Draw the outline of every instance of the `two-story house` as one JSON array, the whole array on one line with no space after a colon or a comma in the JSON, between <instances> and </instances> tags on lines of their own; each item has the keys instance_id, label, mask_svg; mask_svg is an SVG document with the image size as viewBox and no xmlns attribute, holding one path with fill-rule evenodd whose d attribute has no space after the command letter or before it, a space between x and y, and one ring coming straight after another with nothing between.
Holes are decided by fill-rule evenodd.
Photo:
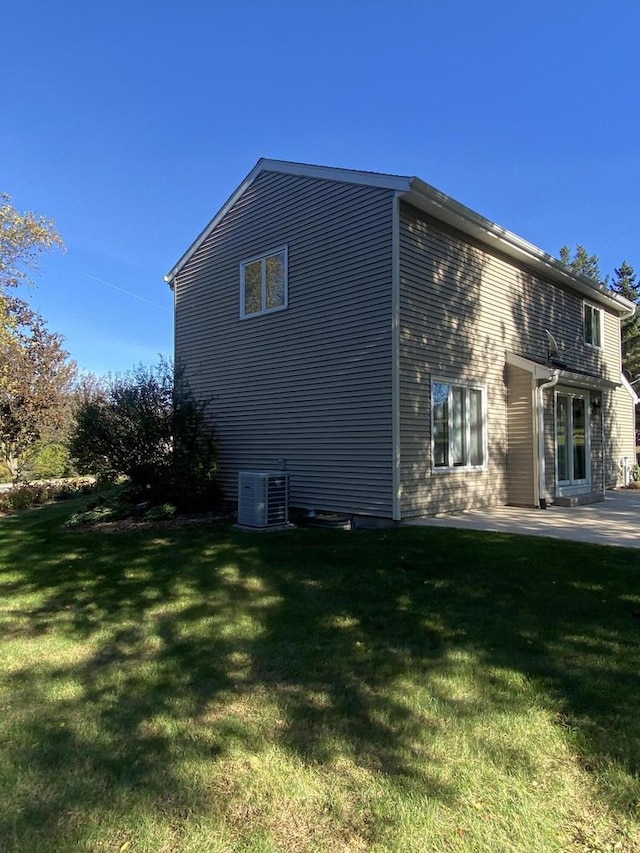
<instances>
[{"instance_id":1,"label":"two-story house","mask_svg":"<svg viewBox=\"0 0 640 853\"><path fill-rule=\"evenodd\" d=\"M400 519L496 504L531 505L599 499L619 478L623 457L634 463L633 392L621 377L620 320L633 311L633 304L570 269L530 243L468 209L417 178L261 159L166 277L175 292L175 354L197 396L214 400L215 423L220 439L220 479L229 500L236 498L239 470L284 468L289 474L292 507Z\"/></svg>"}]
</instances>

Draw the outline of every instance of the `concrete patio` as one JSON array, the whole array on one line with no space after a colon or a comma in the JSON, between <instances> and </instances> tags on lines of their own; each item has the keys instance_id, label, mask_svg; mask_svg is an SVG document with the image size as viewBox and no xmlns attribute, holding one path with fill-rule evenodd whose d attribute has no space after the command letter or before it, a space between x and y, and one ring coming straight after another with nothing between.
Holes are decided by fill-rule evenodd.
<instances>
[{"instance_id":1,"label":"concrete patio","mask_svg":"<svg viewBox=\"0 0 640 853\"><path fill-rule=\"evenodd\" d=\"M603 545L640 548L640 490L613 490L606 492L605 500L594 504L567 508L552 506L545 510L505 506L484 510L470 511L444 516L424 518L403 522L408 525L462 528L534 536L543 536Z\"/></svg>"}]
</instances>

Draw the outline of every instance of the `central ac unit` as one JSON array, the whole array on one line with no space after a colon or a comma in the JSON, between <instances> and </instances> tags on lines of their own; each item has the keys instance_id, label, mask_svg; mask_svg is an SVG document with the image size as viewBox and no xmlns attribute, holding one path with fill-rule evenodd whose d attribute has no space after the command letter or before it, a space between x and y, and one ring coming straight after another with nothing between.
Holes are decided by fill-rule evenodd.
<instances>
[{"instance_id":1,"label":"central ac unit","mask_svg":"<svg viewBox=\"0 0 640 853\"><path fill-rule=\"evenodd\" d=\"M288 474L278 471L240 471L239 476L238 499L238 525L256 528L266 528L286 525L288 521Z\"/></svg>"}]
</instances>

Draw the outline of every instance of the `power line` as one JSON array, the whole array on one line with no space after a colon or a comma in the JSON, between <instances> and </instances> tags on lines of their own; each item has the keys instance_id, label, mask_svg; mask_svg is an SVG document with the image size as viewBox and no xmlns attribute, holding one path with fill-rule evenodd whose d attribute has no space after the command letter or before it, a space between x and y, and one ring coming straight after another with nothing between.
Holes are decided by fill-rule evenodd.
<instances>
[{"instance_id":1,"label":"power line","mask_svg":"<svg viewBox=\"0 0 640 853\"><path fill-rule=\"evenodd\" d=\"M89 279L100 283L114 290L124 294L164 311L171 313L171 309L151 301L139 295L124 289L102 279L83 272L82 275Z\"/></svg>"}]
</instances>

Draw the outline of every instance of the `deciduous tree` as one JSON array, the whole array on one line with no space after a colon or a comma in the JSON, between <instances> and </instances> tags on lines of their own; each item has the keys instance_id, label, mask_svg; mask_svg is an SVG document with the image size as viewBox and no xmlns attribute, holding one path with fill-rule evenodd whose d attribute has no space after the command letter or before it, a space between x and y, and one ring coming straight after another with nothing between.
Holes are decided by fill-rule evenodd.
<instances>
[{"instance_id":1,"label":"deciduous tree","mask_svg":"<svg viewBox=\"0 0 640 853\"><path fill-rule=\"evenodd\" d=\"M32 283L31 275L38 271L38 259L41 252L54 248L64 248L63 240L57 231L53 221L30 211L21 212L14 207L8 194L0 193L0 291L16 286L21 283Z\"/></svg>"},{"instance_id":2,"label":"deciduous tree","mask_svg":"<svg viewBox=\"0 0 640 853\"><path fill-rule=\"evenodd\" d=\"M70 392L76 368L63 348L61 336L48 330L43 319L22 300L0 293L0 303L3 307L5 321L4 333L0 338L0 457L9 470L13 481L18 481L31 453L37 444L64 424L70 402Z\"/></svg>"},{"instance_id":3,"label":"deciduous tree","mask_svg":"<svg viewBox=\"0 0 640 853\"><path fill-rule=\"evenodd\" d=\"M30 211L22 212L13 206L10 196L2 192L0 196L0 459L7 467L14 482L19 479L31 454L39 443L53 436L64 423L70 402L69 391L76 369L62 345L62 336L49 331L42 317L30 309L26 302L14 295L13 289L22 284L32 284L32 276L38 269L38 259L41 252L54 248L65 248L53 221Z\"/></svg>"}]
</instances>

